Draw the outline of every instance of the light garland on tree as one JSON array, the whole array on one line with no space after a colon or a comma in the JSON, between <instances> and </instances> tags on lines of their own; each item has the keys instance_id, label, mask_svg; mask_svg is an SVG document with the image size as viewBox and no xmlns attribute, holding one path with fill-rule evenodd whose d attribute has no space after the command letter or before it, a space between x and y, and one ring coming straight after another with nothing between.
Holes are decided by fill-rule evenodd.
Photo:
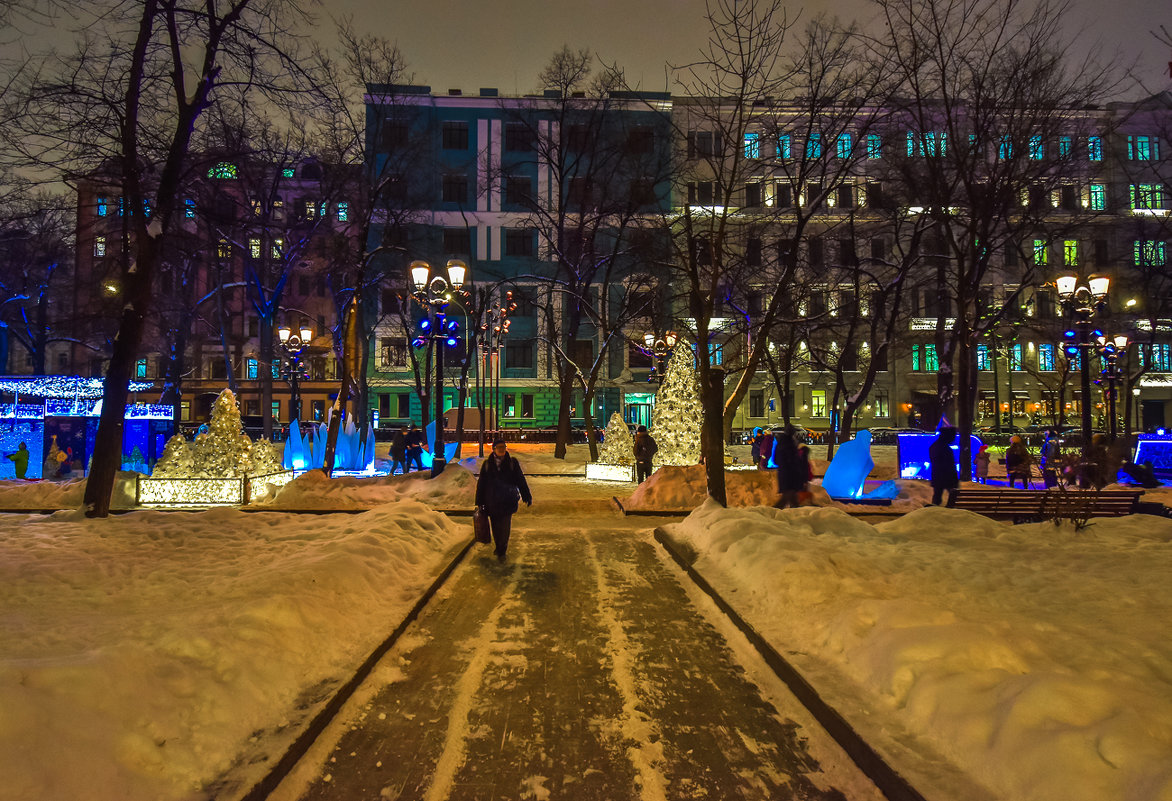
<instances>
[{"instance_id":1,"label":"light garland on tree","mask_svg":"<svg viewBox=\"0 0 1172 801\"><path fill-rule=\"evenodd\" d=\"M702 416L697 375L693 362L692 350L687 343L680 341L675 347L670 358L661 384L657 392L655 405L652 411L652 423L650 432L658 445L658 451L654 459L654 465L692 465L699 461L701 451L700 435Z\"/></svg>"},{"instance_id":2,"label":"light garland on tree","mask_svg":"<svg viewBox=\"0 0 1172 801\"><path fill-rule=\"evenodd\" d=\"M630 466L634 464L633 440L628 425L616 411L611 417L604 432L602 445L599 452L598 463L612 464Z\"/></svg>"}]
</instances>

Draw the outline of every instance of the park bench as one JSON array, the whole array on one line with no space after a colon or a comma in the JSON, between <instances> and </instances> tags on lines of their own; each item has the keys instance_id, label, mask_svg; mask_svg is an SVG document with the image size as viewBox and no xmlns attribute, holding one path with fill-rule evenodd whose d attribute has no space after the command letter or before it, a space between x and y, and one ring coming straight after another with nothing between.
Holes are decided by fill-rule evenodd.
<instances>
[{"instance_id":1,"label":"park bench","mask_svg":"<svg viewBox=\"0 0 1172 801\"><path fill-rule=\"evenodd\" d=\"M1096 517L1112 517L1128 515L1134 512L1142 490L1030 490L1003 488L965 488L957 490L955 507L975 512L998 519L1010 519L1015 523L1065 519L1078 521Z\"/></svg>"}]
</instances>

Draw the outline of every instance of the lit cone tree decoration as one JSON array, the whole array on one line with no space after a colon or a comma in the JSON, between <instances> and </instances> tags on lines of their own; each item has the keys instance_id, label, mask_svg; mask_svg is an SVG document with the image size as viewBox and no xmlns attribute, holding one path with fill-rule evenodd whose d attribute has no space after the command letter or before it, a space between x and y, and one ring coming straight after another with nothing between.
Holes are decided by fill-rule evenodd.
<instances>
[{"instance_id":1,"label":"lit cone tree decoration","mask_svg":"<svg viewBox=\"0 0 1172 801\"><path fill-rule=\"evenodd\" d=\"M253 464L253 442L244 434L240 413L234 394L226 388L217 398L213 406L207 432L198 436L194 444L194 468L197 475L204 477L229 477L268 472L279 470L278 464Z\"/></svg>"},{"instance_id":2,"label":"lit cone tree decoration","mask_svg":"<svg viewBox=\"0 0 1172 801\"><path fill-rule=\"evenodd\" d=\"M663 379L656 393L656 401L652 413L652 423L650 431L659 447L653 463L663 465L689 465L698 463L700 455L700 436L702 417L697 374L693 364L692 350L687 343L680 341L674 349L669 359Z\"/></svg>"},{"instance_id":3,"label":"lit cone tree decoration","mask_svg":"<svg viewBox=\"0 0 1172 801\"><path fill-rule=\"evenodd\" d=\"M611 417L604 432L603 442L599 452L599 462L605 464L613 464L629 466L634 464L633 439L627 424L616 411Z\"/></svg>"},{"instance_id":4,"label":"lit cone tree decoration","mask_svg":"<svg viewBox=\"0 0 1172 801\"><path fill-rule=\"evenodd\" d=\"M175 434L167 442L163 453L156 463L152 475L156 477L191 477L194 473L194 458L190 446L182 434Z\"/></svg>"}]
</instances>

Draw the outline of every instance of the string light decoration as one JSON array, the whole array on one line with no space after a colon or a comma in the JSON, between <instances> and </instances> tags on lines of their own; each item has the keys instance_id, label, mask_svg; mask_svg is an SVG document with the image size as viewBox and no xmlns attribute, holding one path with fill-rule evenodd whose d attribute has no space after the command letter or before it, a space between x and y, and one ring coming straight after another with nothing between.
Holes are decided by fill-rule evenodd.
<instances>
[{"instance_id":1,"label":"string light decoration","mask_svg":"<svg viewBox=\"0 0 1172 801\"><path fill-rule=\"evenodd\" d=\"M38 376L34 377L12 376L0 377L0 393L5 393L45 398L98 400L102 397L104 390L104 378L98 377L87 378L74 376ZM141 392L151 390L154 386L152 382L140 382L130 381L128 387L130 392Z\"/></svg>"},{"instance_id":2,"label":"string light decoration","mask_svg":"<svg viewBox=\"0 0 1172 801\"><path fill-rule=\"evenodd\" d=\"M702 409L699 398L698 376L694 367L691 348L683 344L673 350L661 383L656 393L656 401L652 413L652 423L650 431L659 447L653 464L662 465L689 465L698 463L700 455L700 434L702 419Z\"/></svg>"},{"instance_id":3,"label":"string light decoration","mask_svg":"<svg viewBox=\"0 0 1172 801\"><path fill-rule=\"evenodd\" d=\"M634 481L634 468L633 439L627 424L618 413L613 413L604 432L602 445L599 451L599 461L586 464L586 478L591 480Z\"/></svg>"}]
</instances>

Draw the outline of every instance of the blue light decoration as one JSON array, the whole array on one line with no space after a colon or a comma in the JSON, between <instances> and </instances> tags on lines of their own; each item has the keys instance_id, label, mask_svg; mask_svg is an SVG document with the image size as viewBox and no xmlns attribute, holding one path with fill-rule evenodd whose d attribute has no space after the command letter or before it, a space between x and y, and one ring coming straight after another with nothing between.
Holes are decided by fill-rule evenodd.
<instances>
[{"instance_id":1,"label":"blue light decoration","mask_svg":"<svg viewBox=\"0 0 1172 801\"><path fill-rule=\"evenodd\" d=\"M937 436L937 432L926 432L922 433L897 433L897 455L901 478L930 480L931 474L929 456L929 448ZM983 443L979 437L970 435L970 453L976 455ZM951 446L956 460L958 475L960 475L959 452L959 439Z\"/></svg>"},{"instance_id":2,"label":"blue light decoration","mask_svg":"<svg viewBox=\"0 0 1172 801\"><path fill-rule=\"evenodd\" d=\"M447 332L453 333L458 331L459 326L457 320L453 319L449 319L446 323L445 328Z\"/></svg>"},{"instance_id":3,"label":"blue light decoration","mask_svg":"<svg viewBox=\"0 0 1172 801\"><path fill-rule=\"evenodd\" d=\"M1165 428L1158 428L1155 434L1143 434L1138 436L1133 462L1139 466L1149 461L1153 470L1158 476L1165 477L1172 476L1172 439Z\"/></svg>"},{"instance_id":4,"label":"blue light decoration","mask_svg":"<svg viewBox=\"0 0 1172 801\"><path fill-rule=\"evenodd\" d=\"M449 337L444 341L448 347L456 347L459 341L457 337Z\"/></svg>"},{"instance_id":5,"label":"blue light decoration","mask_svg":"<svg viewBox=\"0 0 1172 801\"><path fill-rule=\"evenodd\" d=\"M431 323L429 319L424 318L420 321L419 326L420 331L425 332L429 331L431 327Z\"/></svg>"},{"instance_id":6,"label":"blue light decoration","mask_svg":"<svg viewBox=\"0 0 1172 801\"><path fill-rule=\"evenodd\" d=\"M422 455L423 465L425 469L430 469L435 451L435 443L436 423L433 419L425 428L425 437L428 444L428 448ZM444 442L445 460L450 463L455 460L456 451L459 443L455 442Z\"/></svg>"},{"instance_id":7,"label":"blue light decoration","mask_svg":"<svg viewBox=\"0 0 1172 801\"><path fill-rule=\"evenodd\" d=\"M79 476L87 471L95 440L105 379L68 376L0 376L0 393L13 394L18 404L0 404L0 478L15 477L13 462L3 457L15 451L23 440L31 453L26 478L51 478L54 474L46 475L46 459L55 439L61 450L72 448L74 470L68 475ZM174 431L173 407L159 404L131 404L126 407L123 431L123 468L147 473L162 453L166 441ZM142 392L155 389L153 382L128 382L129 392ZM40 400L34 403L19 402L23 398Z\"/></svg>"},{"instance_id":8,"label":"blue light decoration","mask_svg":"<svg viewBox=\"0 0 1172 801\"><path fill-rule=\"evenodd\" d=\"M854 439L839 446L823 478L822 485L832 499L855 501L863 500L870 501L889 500L897 496L898 490L893 481L885 482L867 494L863 492L865 482L874 465L870 452L872 437L870 430L863 430L856 433Z\"/></svg>"}]
</instances>

